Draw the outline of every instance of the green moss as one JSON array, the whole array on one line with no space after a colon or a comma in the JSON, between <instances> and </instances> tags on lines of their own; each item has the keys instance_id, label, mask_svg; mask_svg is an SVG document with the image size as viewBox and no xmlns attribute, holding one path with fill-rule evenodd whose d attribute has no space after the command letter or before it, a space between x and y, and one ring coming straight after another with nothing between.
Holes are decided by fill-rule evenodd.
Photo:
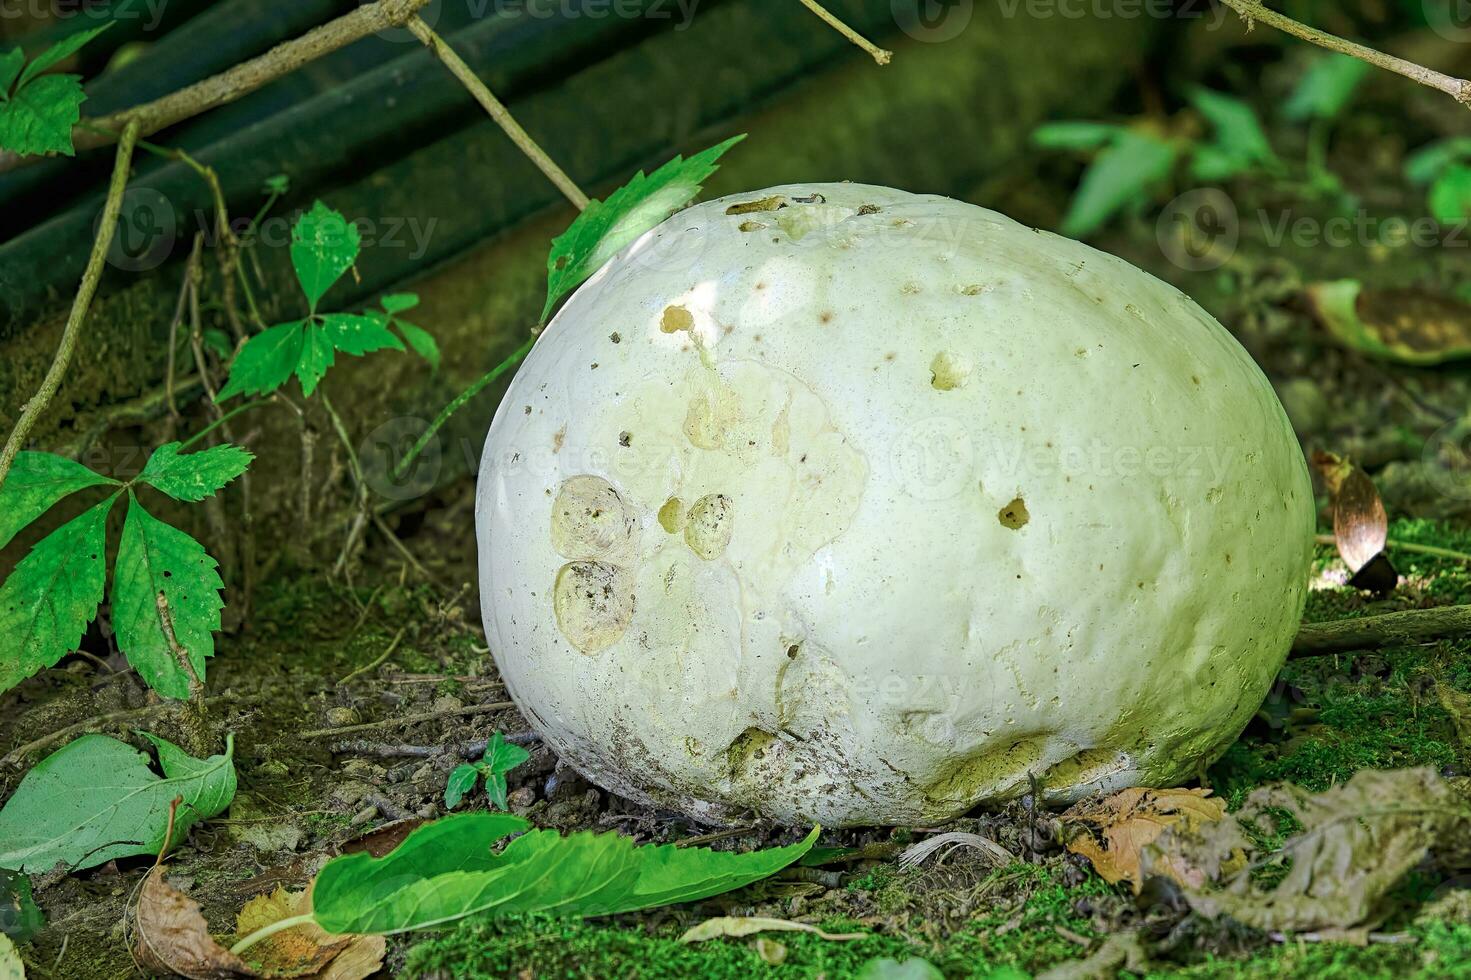
<instances>
[{"instance_id":1,"label":"green moss","mask_svg":"<svg viewBox=\"0 0 1471 980\"><path fill-rule=\"evenodd\" d=\"M1149 980L1168 978L1195 980L1452 980L1471 977L1471 925L1432 923L1407 931L1413 942L1374 944L1362 947L1330 943L1305 943L1277 945L1246 960L1212 956L1197 964L1147 973Z\"/></svg>"}]
</instances>

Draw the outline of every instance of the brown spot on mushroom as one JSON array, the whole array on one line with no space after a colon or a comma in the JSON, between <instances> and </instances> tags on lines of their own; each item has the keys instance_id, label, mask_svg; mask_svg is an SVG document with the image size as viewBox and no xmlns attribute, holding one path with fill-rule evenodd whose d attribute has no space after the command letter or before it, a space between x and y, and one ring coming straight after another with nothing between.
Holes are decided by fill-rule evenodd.
<instances>
[{"instance_id":1,"label":"brown spot on mushroom","mask_svg":"<svg viewBox=\"0 0 1471 980\"><path fill-rule=\"evenodd\" d=\"M752 220L748 220L742 222L738 227L739 231L748 233L756 231L767 227L762 223Z\"/></svg>"},{"instance_id":2,"label":"brown spot on mushroom","mask_svg":"<svg viewBox=\"0 0 1471 980\"><path fill-rule=\"evenodd\" d=\"M554 454L559 453L565 442L566 432L566 425L564 424L553 434L553 448L552 450Z\"/></svg>"},{"instance_id":3,"label":"brown spot on mushroom","mask_svg":"<svg viewBox=\"0 0 1471 980\"><path fill-rule=\"evenodd\" d=\"M611 333L609 338L612 343L617 344L621 342L621 337L620 333L615 331L616 332Z\"/></svg>"},{"instance_id":4,"label":"brown spot on mushroom","mask_svg":"<svg viewBox=\"0 0 1471 980\"><path fill-rule=\"evenodd\" d=\"M856 214L861 216L879 213L882 209L877 205L865 203L861 205L857 210Z\"/></svg>"},{"instance_id":5,"label":"brown spot on mushroom","mask_svg":"<svg viewBox=\"0 0 1471 980\"><path fill-rule=\"evenodd\" d=\"M973 296L983 293L987 288L981 284L969 284L959 288L960 295Z\"/></svg>"},{"instance_id":6,"label":"brown spot on mushroom","mask_svg":"<svg viewBox=\"0 0 1471 980\"><path fill-rule=\"evenodd\" d=\"M554 587L554 612L559 629L572 645L584 654L594 654L618 642L633 619L635 601L632 576L619 566L602 561L574 561L563 565L557 574Z\"/></svg>"},{"instance_id":7,"label":"brown spot on mushroom","mask_svg":"<svg viewBox=\"0 0 1471 980\"><path fill-rule=\"evenodd\" d=\"M728 206L725 212L728 215L737 215L778 210L787 206L785 199L782 195L774 195L751 201L737 203Z\"/></svg>"},{"instance_id":8,"label":"brown spot on mushroom","mask_svg":"<svg viewBox=\"0 0 1471 980\"><path fill-rule=\"evenodd\" d=\"M932 386L937 390L946 391L956 389L966 384L973 369L970 359L958 353L947 351L943 351L935 355L930 365Z\"/></svg>"},{"instance_id":9,"label":"brown spot on mushroom","mask_svg":"<svg viewBox=\"0 0 1471 980\"><path fill-rule=\"evenodd\" d=\"M692 314L682 306L672 305L665 308L661 317L660 328L663 333L672 334L681 331L686 331L693 327L694 321Z\"/></svg>"},{"instance_id":10,"label":"brown spot on mushroom","mask_svg":"<svg viewBox=\"0 0 1471 980\"><path fill-rule=\"evenodd\" d=\"M619 433L618 440L620 446L625 448L630 446L632 437L630 432L624 430Z\"/></svg>"},{"instance_id":11,"label":"brown spot on mushroom","mask_svg":"<svg viewBox=\"0 0 1471 980\"><path fill-rule=\"evenodd\" d=\"M819 319L821 323L826 324L830 323L833 319L834 314L829 310L824 310L819 315Z\"/></svg>"},{"instance_id":12,"label":"brown spot on mushroom","mask_svg":"<svg viewBox=\"0 0 1471 980\"><path fill-rule=\"evenodd\" d=\"M1003 526L1015 530L1019 529L1029 522L1030 516L1023 499L1019 495L1002 508L998 514L999 521Z\"/></svg>"},{"instance_id":13,"label":"brown spot on mushroom","mask_svg":"<svg viewBox=\"0 0 1471 980\"><path fill-rule=\"evenodd\" d=\"M730 497L723 494L707 494L698 499L689 511L684 531L686 543L701 559L714 560L724 553L732 537L733 525L733 503Z\"/></svg>"}]
</instances>

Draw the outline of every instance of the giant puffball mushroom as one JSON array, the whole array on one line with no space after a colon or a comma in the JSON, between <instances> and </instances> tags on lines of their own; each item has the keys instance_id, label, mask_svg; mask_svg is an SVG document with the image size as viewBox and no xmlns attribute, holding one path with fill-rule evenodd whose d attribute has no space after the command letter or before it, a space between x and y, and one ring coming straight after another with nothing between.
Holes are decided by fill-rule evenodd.
<instances>
[{"instance_id":1,"label":"giant puffball mushroom","mask_svg":"<svg viewBox=\"0 0 1471 980\"><path fill-rule=\"evenodd\" d=\"M720 823L755 813L781 821L838 825L933 823L1037 785L1050 803L1138 784L1172 785L1223 753L1257 709L1284 660L1303 608L1315 521L1308 473L1290 424L1263 374L1223 327L1180 292L1117 258L956 200L849 183L781 186L713 201L679 212L617 255L573 296L540 338L498 409L485 449L476 504L483 608L489 642L510 693L549 746L594 783L627 797Z\"/></svg>"}]
</instances>

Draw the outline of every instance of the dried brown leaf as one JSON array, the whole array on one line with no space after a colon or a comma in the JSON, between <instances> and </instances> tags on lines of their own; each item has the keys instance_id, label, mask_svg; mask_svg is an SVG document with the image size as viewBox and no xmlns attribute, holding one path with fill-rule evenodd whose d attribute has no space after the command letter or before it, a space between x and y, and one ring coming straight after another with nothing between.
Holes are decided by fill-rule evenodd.
<instances>
[{"instance_id":1,"label":"dried brown leaf","mask_svg":"<svg viewBox=\"0 0 1471 980\"><path fill-rule=\"evenodd\" d=\"M157 865L149 872L140 888L134 915L134 956L140 968L155 976L182 976L198 980L229 980L233 978L260 976L251 967L219 944L210 936L207 923L197 903L164 882L167 865Z\"/></svg>"},{"instance_id":2,"label":"dried brown leaf","mask_svg":"<svg viewBox=\"0 0 1471 980\"><path fill-rule=\"evenodd\" d=\"M1320 324L1343 345L1381 360L1414 365L1432 365L1471 356L1471 305L1443 295L1415 288L1365 289L1356 279L1311 284L1305 293Z\"/></svg>"},{"instance_id":3,"label":"dried brown leaf","mask_svg":"<svg viewBox=\"0 0 1471 980\"><path fill-rule=\"evenodd\" d=\"M1173 825L1182 824L1191 829L1203 823L1219 821L1225 813L1225 802L1210 797L1207 789L1157 789L1134 787L1105 798L1083 801L1062 816L1063 824L1084 828L1067 842L1068 849L1087 858L1102 877L1111 884L1128 879L1137 895L1141 890L1144 878L1141 862L1142 849ZM1157 862L1150 872L1170 876L1185 885L1200 885L1205 874L1183 863Z\"/></svg>"},{"instance_id":4,"label":"dried brown leaf","mask_svg":"<svg viewBox=\"0 0 1471 980\"><path fill-rule=\"evenodd\" d=\"M353 941L353 936L330 936L312 922L273 934L249 948L250 962L261 976L281 978L313 976L317 974ZM237 917L236 938L243 937L283 919L310 912L305 892L289 892L280 886L270 895L259 895L245 903Z\"/></svg>"},{"instance_id":5,"label":"dried brown leaf","mask_svg":"<svg viewBox=\"0 0 1471 980\"><path fill-rule=\"evenodd\" d=\"M1338 552L1352 573L1357 573L1383 552L1387 539L1387 513L1373 481L1362 469L1347 459L1328 452L1318 451L1312 454L1312 461L1332 499L1334 536Z\"/></svg>"}]
</instances>

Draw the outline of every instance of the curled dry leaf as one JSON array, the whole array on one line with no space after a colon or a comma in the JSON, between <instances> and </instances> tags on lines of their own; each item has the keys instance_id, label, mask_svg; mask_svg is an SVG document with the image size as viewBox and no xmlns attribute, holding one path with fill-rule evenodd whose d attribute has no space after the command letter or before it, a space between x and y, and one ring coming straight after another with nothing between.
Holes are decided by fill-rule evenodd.
<instances>
[{"instance_id":1,"label":"curled dry leaf","mask_svg":"<svg viewBox=\"0 0 1471 980\"><path fill-rule=\"evenodd\" d=\"M1328 452L1318 451L1312 454L1312 461L1332 499L1334 537L1339 554L1354 576L1350 584L1376 593L1389 593L1397 583L1397 575L1384 553L1387 536L1387 513L1373 481L1362 469L1347 459Z\"/></svg>"},{"instance_id":2,"label":"curled dry leaf","mask_svg":"<svg viewBox=\"0 0 1471 980\"><path fill-rule=\"evenodd\" d=\"M1315 315L1324 328L1344 346L1384 361L1425 366L1471 357L1471 304L1419 289L1365 289L1356 279L1311 284L1305 292Z\"/></svg>"},{"instance_id":3,"label":"curled dry leaf","mask_svg":"<svg viewBox=\"0 0 1471 980\"><path fill-rule=\"evenodd\" d=\"M381 937L330 936L310 922L272 935L252 947L247 958L235 955L212 936L198 904L165 882L166 865L152 869L140 888L134 915L134 956L140 968L156 976L181 976L202 980L230 980L241 977L282 978L314 978L318 980L361 980L379 969L387 946ZM244 905L237 920L237 935L252 932L290 916L303 914L309 910L306 893L290 893L279 887L273 894L255 897Z\"/></svg>"},{"instance_id":4,"label":"curled dry leaf","mask_svg":"<svg viewBox=\"0 0 1471 980\"><path fill-rule=\"evenodd\" d=\"M998 843L981 835L964 832L947 832L912 845L899 855L898 866L902 869L916 867L940 851L947 853L958 848L973 848L981 851L999 866L1016 863L1018 858Z\"/></svg>"},{"instance_id":5,"label":"curled dry leaf","mask_svg":"<svg viewBox=\"0 0 1471 980\"><path fill-rule=\"evenodd\" d=\"M741 937L769 931L797 931L809 933L829 941L847 941L867 938L869 933L830 933L809 924L776 918L754 917L719 917L706 920L690 928L680 938L681 943L694 943L720 937Z\"/></svg>"},{"instance_id":6,"label":"curled dry leaf","mask_svg":"<svg viewBox=\"0 0 1471 980\"><path fill-rule=\"evenodd\" d=\"M1105 798L1085 800L1062 815L1062 822L1066 827L1077 830L1067 842L1068 849L1087 858L1102 877L1111 884L1125 879L1130 882L1136 894L1140 892L1144 879L1141 863L1142 850L1172 826L1182 824L1188 831L1219 820L1225 815L1225 802L1211 797L1208 789L1155 789L1134 787ZM1186 862L1159 861L1151 873L1168 875L1183 885L1201 885L1205 879L1205 872Z\"/></svg>"},{"instance_id":7,"label":"curled dry leaf","mask_svg":"<svg viewBox=\"0 0 1471 980\"><path fill-rule=\"evenodd\" d=\"M1462 868L1471 863L1471 798L1428 768L1389 771L1363 770L1345 784L1315 795L1285 783L1262 787L1252 793L1239 811L1215 822L1172 826L1144 849L1143 869L1147 875L1157 867L1174 867L1183 862L1208 872L1205 882L1184 888L1185 897L1194 912L1213 918L1223 914L1245 925L1269 931L1291 932L1346 930L1373 925L1382 918L1384 897L1432 852L1443 865ZM1265 851L1252 841L1253 834L1279 827L1284 810L1298 827L1278 852ZM1252 873L1283 857L1291 860L1287 872L1275 883ZM1254 857L1244 868L1233 856L1240 851Z\"/></svg>"}]
</instances>

